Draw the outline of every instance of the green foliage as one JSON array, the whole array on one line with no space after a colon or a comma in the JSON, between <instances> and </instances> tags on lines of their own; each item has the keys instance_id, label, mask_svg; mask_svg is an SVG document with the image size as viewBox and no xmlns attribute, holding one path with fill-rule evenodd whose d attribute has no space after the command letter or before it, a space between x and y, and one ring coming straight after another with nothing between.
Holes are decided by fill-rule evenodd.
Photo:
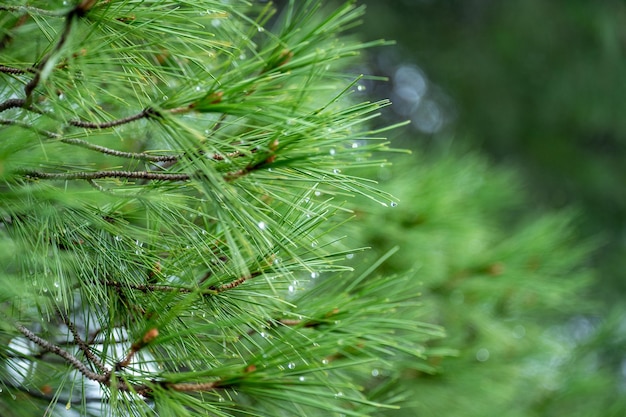
<instances>
[{"instance_id":1,"label":"green foliage","mask_svg":"<svg viewBox=\"0 0 626 417\"><path fill-rule=\"evenodd\" d=\"M568 317L591 311L591 306L582 296L581 290L592 280L593 271L585 266L590 252L595 248L594 242L581 243L577 230L576 214L568 211L545 214L528 212L528 199L517 179L509 170L495 168L476 156L441 155L403 160L380 172L382 177L391 178L388 187L401 201L391 210L363 209L359 214L362 224L352 233L374 248L371 257L399 244L400 250L380 266L383 273L412 270L413 280L422 282L421 308L427 321L445 327L447 339L426 343L431 370L409 358L399 358L401 373L380 373L381 390L415 393L401 402L401 409L389 411L386 415L403 416L427 415L446 416L534 416L559 415L565 408L572 408L570 415L601 416L610 402L617 416L626 409L622 401L605 401L619 396L609 375L597 368L591 351L587 357L576 347L590 325L582 315L569 322ZM604 394L593 401L575 400L587 390Z\"/></svg>"},{"instance_id":2,"label":"green foliage","mask_svg":"<svg viewBox=\"0 0 626 417\"><path fill-rule=\"evenodd\" d=\"M363 10L350 3L326 12L315 1L291 2L272 24L272 8L240 2L196 1L82 1L74 3L29 2L1 5L2 57L0 169L2 270L0 374L2 415L58 415L64 406L79 415L259 415L367 415L392 399L377 395L371 383L371 362L379 369L394 369L393 355L401 353L422 362L426 356L425 341L442 336L440 328L416 321L417 311L401 316L418 291L407 276L388 275L373 280L353 275L345 262L359 248L343 240L342 226L352 215L345 198L356 194L368 196L368 204L389 204L391 197L372 188L373 182L341 173L348 168L382 164L369 155L387 148L376 131L368 131L366 124L386 102L358 103L350 97L360 77L346 77L340 67L367 46L336 36L354 25ZM411 336L398 340L393 333L400 330Z\"/></svg>"}]
</instances>

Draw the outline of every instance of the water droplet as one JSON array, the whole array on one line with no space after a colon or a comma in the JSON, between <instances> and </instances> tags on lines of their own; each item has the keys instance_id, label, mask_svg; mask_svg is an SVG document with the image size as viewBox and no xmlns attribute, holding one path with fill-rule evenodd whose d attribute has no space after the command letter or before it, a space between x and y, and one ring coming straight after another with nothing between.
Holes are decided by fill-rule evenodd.
<instances>
[{"instance_id":1,"label":"water droplet","mask_svg":"<svg viewBox=\"0 0 626 417\"><path fill-rule=\"evenodd\" d=\"M357 86L357 90L360 91L364 91L366 90L366 86L360 84Z\"/></svg>"},{"instance_id":2,"label":"water droplet","mask_svg":"<svg viewBox=\"0 0 626 417\"><path fill-rule=\"evenodd\" d=\"M264 338L268 337L266 336L268 335L264 332L260 332L260 336Z\"/></svg>"},{"instance_id":3,"label":"water droplet","mask_svg":"<svg viewBox=\"0 0 626 417\"><path fill-rule=\"evenodd\" d=\"M296 363L290 362L289 362L287 366L290 369L294 369L296 365L294 364Z\"/></svg>"},{"instance_id":4,"label":"water droplet","mask_svg":"<svg viewBox=\"0 0 626 417\"><path fill-rule=\"evenodd\" d=\"M263 27L259 26L257 29L258 32L264 32L265 29Z\"/></svg>"},{"instance_id":5,"label":"water droplet","mask_svg":"<svg viewBox=\"0 0 626 417\"><path fill-rule=\"evenodd\" d=\"M399 204L397 202L393 201L391 203L390 201L390 205L391 207L395 207Z\"/></svg>"},{"instance_id":6,"label":"water droplet","mask_svg":"<svg viewBox=\"0 0 626 417\"><path fill-rule=\"evenodd\" d=\"M218 397L218 402L224 402L225 401L223 397L219 396L221 397Z\"/></svg>"},{"instance_id":7,"label":"water droplet","mask_svg":"<svg viewBox=\"0 0 626 417\"><path fill-rule=\"evenodd\" d=\"M246 58L246 54L240 54L239 57L240 60L245 60Z\"/></svg>"},{"instance_id":8,"label":"water droplet","mask_svg":"<svg viewBox=\"0 0 626 417\"><path fill-rule=\"evenodd\" d=\"M336 150L333 148L332 147L329 151L329 153L332 157L333 156L336 154Z\"/></svg>"},{"instance_id":9,"label":"water droplet","mask_svg":"<svg viewBox=\"0 0 626 417\"><path fill-rule=\"evenodd\" d=\"M260 228L258 229L265 230L266 228L267 227L265 222L261 221L259 222L258 222L257 226Z\"/></svg>"},{"instance_id":10,"label":"water droplet","mask_svg":"<svg viewBox=\"0 0 626 417\"><path fill-rule=\"evenodd\" d=\"M354 254L350 253L348 254L346 254L345 258L348 259L352 259L354 258Z\"/></svg>"},{"instance_id":11,"label":"water droplet","mask_svg":"<svg viewBox=\"0 0 626 417\"><path fill-rule=\"evenodd\" d=\"M323 359L322 362L323 365L328 365L329 362L328 359Z\"/></svg>"},{"instance_id":12,"label":"water droplet","mask_svg":"<svg viewBox=\"0 0 626 417\"><path fill-rule=\"evenodd\" d=\"M342 392L338 392L335 394L335 398L338 398L343 397L343 393Z\"/></svg>"},{"instance_id":13,"label":"water droplet","mask_svg":"<svg viewBox=\"0 0 626 417\"><path fill-rule=\"evenodd\" d=\"M279 258L274 259L273 264L276 265L280 264L282 262L282 258L278 257Z\"/></svg>"},{"instance_id":14,"label":"water droplet","mask_svg":"<svg viewBox=\"0 0 626 417\"><path fill-rule=\"evenodd\" d=\"M380 376L379 375L379 371L378 369L374 369L371 371L371 375L374 377Z\"/></svg>"},{"instance_id":15,"label":"water droplet","mask_svg":"<svg viewBox=\"0 0 626 417\"><path fill-rule=\"evenodd\" d=\"M300 376L299 379L300 382L304 382L306 378L304 376Z\"/></svg>"},{"instance_id":16,"label":"water droplet","mask_svg":"<svg viewBox=\"0 0 626 417\"><path fill-rule=\"evenodd\" d=\"M359 144L355 142L356 143L352 143L351 147L354 149L358 148L359 146Z\"/></svg>"},{"instance_id":17,"label":"water droplet","mask_svg":"<svg viewBox=\"0 0 626 417\"><path fill-rule=\"evenodd\" d=\"M115 238L116 241L122 241L123 237L122 239L122 236L116 235Z\"/></svg>"},{"instance_id":18,"label":"water droplet","mask_svg":"<svg viewBox=\"0 0 626 417\"><path fill-rule=\"evenodd\" d=\"M480 348L476 353L476 359L480 362L484 362L488 360L490 356L490 352L486 349L484 348Z\"/></svg>"},{"instance_id":19,"label":"water droplet","mask_svg":"<svg viewBox=\"0 0 626 417\"><path fill-rule=\"evenodd\" d=\"M321 191L316 191L315 190L314 195L318 197L321 196L322 192L321 194Z\"/></svg>"},{"instance_id":20,"label":"water droplet","mask_svg":"<svg viewBox=\"0 0 626 417\"><path fill-rule=\"evenodd\" d=\"M53 283L54 287L59 288L59 282L54 281L56 282Z\"/></svg>"},{"instance_id":21,"label":"water droplet","mask_svg":"<svg viewBox=\"0 0 626 417\"><path fill-rule=\"evenodd\" d=\"M211 22L212 26L215 27L219 27L221 24L222 23L221 20L217 19L213 19Z\"/></svg>"},{"instance_id":22,"label":"water droplet","mask_svg":"<svg viewBox=\"0 0 626 417\"><path fill-rule=\"evenodd\" d=\"M341 170L339 169L333 169L333 173L336 174L337 174L341 173Z\"/></svg>"},{"instance_id":23,"label":"water droplet","mask_svg":"<svg viewBox=\"0 0 626 417\"><path fill-rule=\"evenodd\" d=\"M315 272L311 272L310 277L313 279L315 279L319 277L319 273Z\"/></svg>"},{"instance_id":24,"label":"water droplet","mask_svg":"<svg viewBox=\"0 0 626 417\"><path fill-rule=\"evenodd\" d=\"M168 100L170 98L166 95L164 95L163 98L164 101Z\"/></svg>"},{"instance_id":25,"label":"water droplet","mask_svg":"<svg viewBox=\"0 0 626 417\"><path fill-rule=\"evenodd\" d=\"M202 88L200 86L196 86L195 89L195 91L199 91L197 92L201 91Z\"/></svg>"},{"instance_id":26,"label":"water droplet","mask_svg":"<svg viewBox=\"0 0 626 417\"><path fill-rule=\"evenodd\" d=\"M315 240L313 240L311 243L311 247L315 248L316 246L317 248L318 242Z\"/></svg>"}]
</instances>

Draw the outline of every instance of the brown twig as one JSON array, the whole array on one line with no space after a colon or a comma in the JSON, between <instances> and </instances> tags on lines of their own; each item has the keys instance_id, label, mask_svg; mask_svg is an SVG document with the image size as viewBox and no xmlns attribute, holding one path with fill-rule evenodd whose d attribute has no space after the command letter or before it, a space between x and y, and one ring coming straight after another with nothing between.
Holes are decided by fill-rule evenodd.
<instances>
[{"instance_id":1,"label":"brown twig","mask_svg":"<svg viewBox=\"0 0 626 417\"><path fill-rule=\"evenodd\" d=\"M54 180L89 180L109 178L140 179L154 181L187 181L191 179L191 175L182 173L165 173L150 171L104 171L56 173L50 173L26 170L21 172L25 176L29 178L34 178Z\"/></svg>"},{"instance_id":2,"label":"brown twig","mask_svg":"<svg viewBox=\"0 0 626 417\"><path fill-rule=\"evenodd\" d=\"M88 359L105 375L109 374L110 370L101 362L99 358L94 355L89 346L80 336L77 331L75 325L69 319L65 314L58 310L57 312L72 334L75 342Z\"/></svg>"},{"instance_id":3,"label":"brown twig","mask_svg":"<svg viewBox=\"0 0 626 417\"><path fill-rule=\"evenodd\" d=\"M149 107L134 115L129 116L121 119L105 122L99 123L86 121L76 120L72 120L68 121L68 124L77 127L92 129L104 129L118 126L132 122L138 120L145 118L160 117L160 113L154 109Z\"/></svg>"},{"instance_id":4,"label":"brown twig","mask_svg":"<svg viewBox=\"0 0 626 417\"><path fill-rule=\"evenodd\" d=\"M46 340L41 338L23 326L18 324L15 326L23 335L36 344L45 349L63 358L74 368L87 378L91 380L106 384L107 384L110 377L110 375L104 374L105 375L98 374L90 370L80 361L73 355L54 344Z\"/></svg>"}]
</instances>

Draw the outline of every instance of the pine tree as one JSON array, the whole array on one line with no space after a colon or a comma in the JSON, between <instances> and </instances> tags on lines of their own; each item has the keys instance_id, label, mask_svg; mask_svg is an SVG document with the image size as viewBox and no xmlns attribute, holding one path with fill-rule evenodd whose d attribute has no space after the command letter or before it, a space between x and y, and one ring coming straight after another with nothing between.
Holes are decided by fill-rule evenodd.
<instances>
[{"instance_id":1,"label":"pine tree","mask_svg":"<svg viewBox=\"0 0 626 417\"><path fill-rule=\"evenodd\" d=\"M470 153L461 156L454 152L434 152L429 155L417 154L380 171L379 176L389 179L386 186L400 201L392 212L372 206L359 212L360 222L350 235L374 249L366 256L378 257L395 247L400 249L380 266L379 273L387 275L403 271L412 271L413 280L424 283L419 301L423 320L443 326L448 334L445 339L425 343L433 370L425 372L423 365L401 355L395 356L399 372L380 371L377 376L381 391L414 393L400 401L401 409L384 412L391 416L483 417L488 416L526 417L624 415L626 408L610 374L600 370L593 349L582 353L577 345L591 326L586 317L594 309L583 291L596 275L589 265L589 258L598 241L580 235L580 215L573 209L549 212L533 207L517 175L509 169L491 166L485 159Z\"/></svg>"},{"instance_id":2,"label":"pine tree","mask_svg":"<svg viewBox=\"0 0 626 417\"><path fill-rule=\"evenodd\" d=\"M386 102L359 102L351 98L361 78L347 75L344 66L366 46L338 35L356 24L363 10L350 3L329 11L314 1L290 2L278 17L268 4L218 1L19 1L1 5L0 153L1 273L0 413L4 416L43 415L126 415L192 416L369 415L395 402L372 384L372 368L392 371L398 351L427 367L425 341L442 336L441 328L416 320L420 310L404 308L419 291L409 275L390 275L369 279L373 268L356 275L346 263L360 248L344 237L343 224L352 217L349 196L365 195L369 204L391 205L391 197L375 189L373 182L350 175L348 169L385 163L376 155L387 147L379 132L368 130L367 123ZM400 339L393 334L400 329L407 335Z\"/></svg>"}]
</instances>

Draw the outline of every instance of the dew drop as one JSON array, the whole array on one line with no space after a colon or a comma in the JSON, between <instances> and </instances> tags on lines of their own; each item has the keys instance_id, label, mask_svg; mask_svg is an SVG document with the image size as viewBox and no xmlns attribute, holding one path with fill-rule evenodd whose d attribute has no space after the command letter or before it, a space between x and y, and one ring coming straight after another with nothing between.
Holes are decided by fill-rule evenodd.
<instances>
[{"instance_id":1,"label":"dew drop","mask_svg":"<svg viewBox=\"0 0 626 417\"><path fill-rule=\"evenodd\" d=\"M306 378L304 376L300 376L299 379L300 382L304 382Z\"/></svg>"},{"instance_id":2,"label":"dew drop","mask_svg":"<svg viewBox=\"0 0 626 417\"><path fill-rule=\"evenodd\" d=\"M259 222L258 222L257 226L260 228L258 229L265 230L266 228L267 227L265 222L261 221Z\"/></svg>"},{"instance_id":3,"label":"dew drop","mask_svg":"<svg viewBox=\"0 0 626 417\"><path fill-rule=\"evenodd\" d=\"M257 29L258 32L264 32L265 29L263 27L259 26Z\"/></svg>"},{"instance_id":4,"label":"dew drop","mask_svg":"<svg viewBox=\"0 0 626 417\"><path fill-rule=\"evenodd\" d=\"M164 101L168 100L170 98L166 95L164 95L163 98Z\"/></svg>"},{"instance_id":5,"label":"dew drop","mask_svg":"<svg viewBox=\"0 0 626 417\"><path fill-rule=\"evenodd\" d=\"M311 247L315 248L316 246L317 248L318 242L315 240L311 242Z\"/></svg>"},{"instance_id":6,"label":"dew drop","mask_svg":"<svg viewBox=\"0 0 626 417\"><path fill-rule=\"evenodd\" d=\"M372 370L371 373L372 376L375 377L379 376L379 370L375 368L375 369Z\"/></svg>"},{"instance_id":7,"label":"dew drop","mask_svg":"<svg viewBox=\"0 0 626 417\"><path fill-rule=\"evenodd\" d=\"M336 174L337 174L341 173L341 170L339 169L333 169L333 173Z\"/></svg>"},{"instance_id":8,"label":"dew drop","mask_svg":"<svg viewBox=\"0 0 626 417\"><path fill-rule=\"evenodd\" d=\"M276 265L280 264L282 261L282 259L280 258L276 258L275 260L274 258L273 264Z\"/></svg>"},{"instance_id":9,"label":"dew drop","mask_svg":"<svg viewBox=\"0 0 626 417\"><path fill-rule=\"evenodd\" d=\"M220 21L222 20L217 19L213 19L211 23L213 27L217 27L216 28L220 26L222 22Z\"/></svg>"},{"instance_id":10,"label":"dew drop","mask_svg":"<svg viewBox=\"0 0 626 417\"><path fill-rule=\"evenodd\" d=\"M348 254L346 254L345 258L348 259L352 259L354 258L354 254L350 253Z\"/></svg>"},{"instance_id":11,"label":"dew drop","mask_svg":"<svg viewBox=\"0 0 626 417\"><path fill-rule=\"evenodd\" d=\"M54 284L53 282L54 287L59 288L59 283L55 281Z\"/></svg>"},{"instance_id":12,"label":"dew drop","mask_svg":"<svg viewBox=\"0 0 626 417\"><path fill-rule=\"evenodd\" d=\"M322 192L321 194L321 191L316 191L315 190L314 195L318 197L321 196Z\"/></svg>"},{"instance_id":13,"label":"dew drop","mask_svg":"<svg viewBox=\"0 0 626 417\"><path fill-rule=\"evenodd\" d=\"M355 142L356 143L352 143L351 147L354 149L358 148L359 146L359 144Z\"/></svg>"},{"instance_id":14,"label":"dew drop","mask_svg":"<svg viewBox=\"0 0 626 417\"><path fill-rule=\"evenodd\" d=\"M328 365L329 362L328 359L323 359L322 362L323 365Z\"/></svg>"},{"instance_id":15,"label":"dew drop","mask_svg":"<svg viewBox=\"0 0 626 417\"><path fill-rule=\"evenodd\" d=\"M319 273L317 272L311 272L310 277L313 279L315 279L319 277Z\"/></svg>"},{"instance_id":16,"label":"dew drop","mask_svg":"<svg viewBox=\"0 0 626 417\"><path fill-rule=\"evenodd\" d=\"M200 86L196 86L195 89L195 91L199 91L197 92L201 91L201 87Z\"/></svg>"},{"instance_id":17,"label":"dew drop","mask_svg":"<svg viewBox=\"0 0 626 417\"><path fill-rule=\"evenodd\" d=\"M296 363L290 362L289 362L287 366L290 369L294 369L296 365L294 364Z\"/></svg>"},{"instance_id":18,"label":"dew drop","mask_svg":"<svg viewBox=\"0 0 626 417\"><path fill-rule=\"evenodd\" d=\"M260 332L260 336L264 338L268 337L266 336L268 335L264 332Z\"/></svg>"},{"instance_id":19,"label":"dew drop","mask_svg":"<svg viewBox=\"0 0 626 417\"><path fill-rule=\"evenodd\" d=\"M490 355L490 352L485 348L480 348L476 353L476 359L480 362L484 362L488 360Z\"/></svg>"},{"instance_id":20,"label":"dew drop","mask_svg":"<svg viewBox=\"0 0 626 417\"><path fill-rule=\"evenodd\" d=\"M289 293L294 293L295 291L295 287L292 285L291 284L288 288Z\"/></svg>"},{"instance_id":21,"label":"dew drop","mask_svg":"<svg viewBox=\"0 0 626 417\"><path fill-rule=\"evenodd\" d=\"M366 90L366 86L360 84L357 86L357 90L360 91L364 91Z\"/></svg>"},{"instance_id":22,"label":"dew drop","mask_svg":"<svg viewBox=\"0 0 626 417\"><path fill-rule=\"evenodd\" d=\"M343 397L343 393L342 392L338 392L335 394L335 398L338 398Z\"/></svg>"},{"instance_id":23,"label":"dew drop","mask_svg":"<svg viewBox=\"0 0 626 417\"><path fill-rule=\"evenodd\" d=\"M390 201L390 205L391 207L395 207L399 204L397 202L393 201L391 203Z\"/></svg>"},{"instance_id":24,"label":"dew drop","mask_svg":"<svg viewBox=\"0 0 626 417\"><path fill-rule=\"evenodd\" d=\"M123 237L122 239L122 236L116 235L115 238L116 241L122 241Z\"/></svg>"},{"instance_id":25,"label":"dew drop","mask_svg":"<svg viewBox=\"0 0 626 417\"><path fill-rule=\"evenodd\" d=\"M330 155L333 156L336 154L336 150L333 148L331 148L329 152Z\"/></svg>"}]
</instances>

